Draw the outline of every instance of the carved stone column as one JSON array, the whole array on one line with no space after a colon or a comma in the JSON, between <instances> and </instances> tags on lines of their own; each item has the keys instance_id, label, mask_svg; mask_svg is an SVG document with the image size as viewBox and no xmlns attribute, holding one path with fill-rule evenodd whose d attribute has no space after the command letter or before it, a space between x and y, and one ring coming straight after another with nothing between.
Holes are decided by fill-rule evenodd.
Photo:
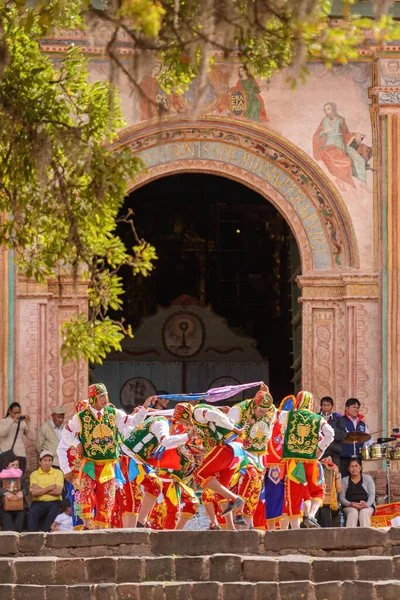
<instances>
[{"instance_id":1,"label":"carved stone column","mask_svg":"<svg viewBox=\"0 0 400 600\"><path fill-rule=\"evenodd\" d=\"M87 310L86 286L78 285L76 290L71 280L63 280L61 290L57 281L43 285L20 278L17 287L17 311L16 318L17 324L16 347L16 385L15 394L21 403L23 408L32 418L32 427L35 431L50 416L53 407L62 405L66 408L67 418L73 414L75 405L78 399L86 397L87 387L87 365L85 361L70 361L64 364L60 356L61 338L61 325L73 315ZM29 457L32 465L36 459L33 441L31 439Z\"/></svg>"},{"instance_id":2,"label":"carved stone column","mask_svg":"<svg viewBox=\"0 0 400 600\"><path fill-rule=\"evenodd\" d=\"M371 274L334 274L336 275L300 276L297 280L302 291L301 302L303 306L302 317L303 326L302 359L303 388L313 392L318 402L325 394L334 398L336 410L342 411L347 397L357 397L362 405L362 413L367 416L367 421L371 431L378 431L381 427L381 406L377 401L379 390L379 321L378 298L378 276Z\"/></svg>"},{"instance_id":3,"label":"carved stone column","mask_svg":"<svg viewBox=\"0 0 400 600\"><path fill-rule=\"evenodd\" d=\"M376 61L374 72L374 87L370 91L373 101L372 111L376 137L376 145L378 150L377 161L376 217L377 225L377 259L380 275L380 319L381 323L380 350L382 368L381 375L381 390L383 421L384 427L389 435L392 428L400 426L400 405L399 401L400 385L400 245L399 237L400 221L400 77L398 73L400 68L400 56L393 55L389 58L382 58Z\"/></svg>"}]
</instances>

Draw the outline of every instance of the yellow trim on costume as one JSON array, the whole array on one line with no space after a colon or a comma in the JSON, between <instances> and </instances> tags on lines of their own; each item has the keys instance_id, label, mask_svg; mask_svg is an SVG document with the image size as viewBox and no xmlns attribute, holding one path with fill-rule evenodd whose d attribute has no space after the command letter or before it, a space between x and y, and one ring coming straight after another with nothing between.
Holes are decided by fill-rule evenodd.
<instances>
[{"instance_id":1,"label":"yellow trim on costume","mask_svg":"<svg viewBox=\"0 0 400 600\"><path fill-rule=\"evenodd\" d=\"M94 525L96 525L102 528L106 529L111 528L111 525L109 523L102 521L93 520L92 523Z\"/></svg>"}]
</instances>

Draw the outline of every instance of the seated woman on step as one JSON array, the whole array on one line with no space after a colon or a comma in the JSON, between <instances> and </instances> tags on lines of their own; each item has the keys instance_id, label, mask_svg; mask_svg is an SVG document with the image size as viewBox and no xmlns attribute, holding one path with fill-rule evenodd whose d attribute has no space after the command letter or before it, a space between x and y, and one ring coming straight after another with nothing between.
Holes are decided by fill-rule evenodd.
<instances>
[{"instance_id":1,"label":"seated woman on step","mask_svg":"<svg viewBox=\"0 0 400 600\"><path fill-rule=\"evenodd\" d=\"M371 517L375 510L375 485L371 476L363 474L360 462L357 458L353 458L349 464L349 476L343 478L343 487L339 497L341 503L346 517L346 527L357 527L358 523L362 527L370 527Z\"/></svg>"},{"instance_id":2,"label":"seated woman on step","mask_svg":"<svg viewBox=\"0 0 400 600\"><path fill-rule=\"evenodd\" d=\"M24 477L19 465L19 461L17 457L11 453L4 453L4 458L0 458L0 523L2 531L9 531L20 532L24 529L27 505L26 500L27 488Z\"/></svg>"}]
</instances>

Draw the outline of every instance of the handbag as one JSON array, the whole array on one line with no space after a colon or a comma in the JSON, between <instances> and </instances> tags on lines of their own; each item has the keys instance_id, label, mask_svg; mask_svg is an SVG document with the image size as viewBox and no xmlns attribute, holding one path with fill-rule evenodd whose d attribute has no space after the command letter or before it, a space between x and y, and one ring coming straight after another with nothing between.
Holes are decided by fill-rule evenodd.
<instances>
[{"instance_id":1,"label":"handbag","mask_svg":"<svg viewBox=\"0 0 400 600\"><path fill-rule=\"evenodd\" d=\"M24 502L23 497L19 498L15 495L21 491L21 478L6 478L2 480L2 486L4 491L12 494L14 496L11 498L7 498L4 494L3 499L3 507L5 511L18 511L23 510L24 506Z\"/></svg>"},{"instance_id":2,"label":"handbag","mask_svg":"<svg viewBox=\"0 0 400 600\"><path fill-rule=\"evenodd\" d=\"M13 443L10 449L6 451L2 452L0 452L0 463L6 464L8 456L11 459L7 462L10 462L14 454L13 450L17 439L21 424L21 422L19 419L18 423L17 428L13 442Z\"/></svg>"}]
</instances>

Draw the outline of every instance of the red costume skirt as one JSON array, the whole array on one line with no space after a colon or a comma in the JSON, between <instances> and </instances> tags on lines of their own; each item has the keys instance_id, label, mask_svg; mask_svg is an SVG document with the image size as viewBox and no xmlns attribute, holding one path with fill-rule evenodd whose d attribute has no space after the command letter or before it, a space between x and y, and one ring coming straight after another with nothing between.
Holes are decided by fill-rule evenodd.
<instances>
[{"instance_id":1,"label":"red costume skirt","mask_svg":"<svg viewBox=\"0 0 400 600\"><path fill-rule=\"evenodd\" d=\"M100 483L99 479L105 464L95 464L95 479L92 479L87 473L82 473L81 482L80 497L82 512L82 519L92 519L94 509L96 509L96 514L93 523L103 527L110 527L111 520L115 502L115 491L116 493L115 478L104 483Z\"/></svg>"},{"instance_id":2,"label":"red costume skirt","mask_svg":"<svg viewBox=\"0 0 400 600\"><path fill-rule=\"evenodd\" d=\"M228 487L233 475L235 471L234 450L228 445L223 444L217 446L206 455L202 463L195 471L193 475L196 482L202 487L206 487L208 482L216 477L223 486Z\"/></svg>"},{"instance_id":3,"label":"red costume skirt","mask_svg":"<svg viewBox=\"0 0 400 600\"><path fill-rule=\"evenodd\" d=\"M301 516L301 506L303 501L311 499L319 499L322 505L325 492L325 482L318 483L319 477L319 465L317 460L310 462L304 462L305 475L307 480L306 484L301 484L292 480L287 476L286 480L285 499L288 516Z\"/></svg>"}]
</instances>

